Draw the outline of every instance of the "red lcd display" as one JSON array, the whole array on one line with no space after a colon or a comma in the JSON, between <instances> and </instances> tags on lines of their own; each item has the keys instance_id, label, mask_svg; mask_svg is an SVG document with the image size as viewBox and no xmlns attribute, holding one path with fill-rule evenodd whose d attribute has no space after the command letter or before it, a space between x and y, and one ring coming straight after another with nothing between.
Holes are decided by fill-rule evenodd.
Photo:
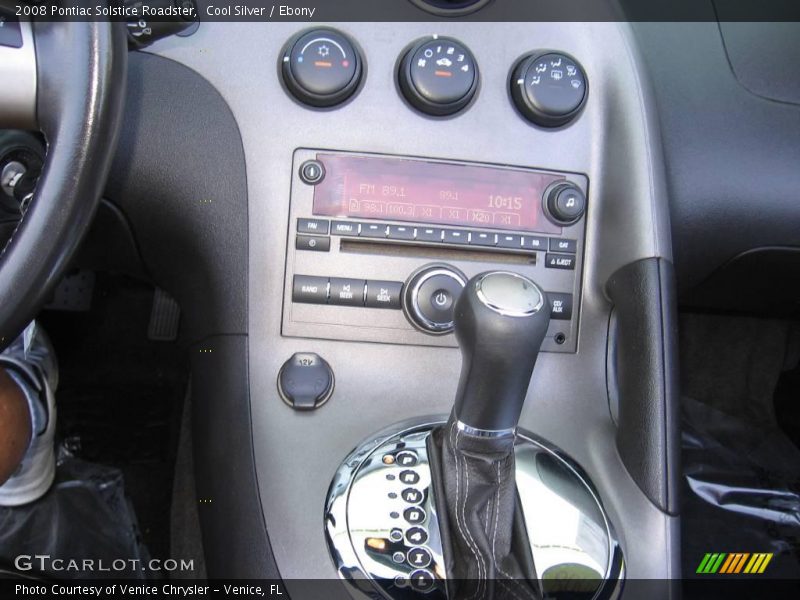
<instances>
[{"instance_id":1,"label":"red lcd display","mask_svg":"<svg viewBox=\"0 0 800 600\"><path fill-rule=\"evenodd\" d=\"M546 219L542 207L542 194L551 183L564 178L557 175L521 170L427 161L414 159L325 154L316 156L324 164L327 176L315 187L313 209L314 215L400 221L558 234L562 229Z\"/></svg>"}]
</instances>

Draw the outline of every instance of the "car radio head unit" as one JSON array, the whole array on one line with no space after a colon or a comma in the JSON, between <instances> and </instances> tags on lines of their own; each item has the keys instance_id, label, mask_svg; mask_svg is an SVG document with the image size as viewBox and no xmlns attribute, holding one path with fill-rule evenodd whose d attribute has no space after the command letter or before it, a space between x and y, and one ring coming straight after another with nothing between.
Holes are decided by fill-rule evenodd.
<instances>
[{"instance_id":1,"label":"car radio head unit","mask_svg":"<svg viewBox=\"0 0 800 600\"><path fill-rule=\"evenodd\" d=\"M557 234L563 229L547 219L541 200L546 189L564 176L534 171L466 164L443 163L407 158L365 156L341 154L319 154L317 158L324 166L326 175L314 189L313 214L321 216L387 220Z\"/></svg>"},{"instance_id":2,"label":"car radio head unit","mask_svg":"<svg viewBox=\"0 0 800 600\"><path fill-rule=\"evenodd\" d=\"M298 148L293 157L282 332L285 336L456 347L451 325L455 303L467 279L483 271L501 269L528 276L546 292L552 319L541 350L574 353L577 347L588 181L584 175L513 166L480 164L459 161Z\"/></svg>"}]
</instances>

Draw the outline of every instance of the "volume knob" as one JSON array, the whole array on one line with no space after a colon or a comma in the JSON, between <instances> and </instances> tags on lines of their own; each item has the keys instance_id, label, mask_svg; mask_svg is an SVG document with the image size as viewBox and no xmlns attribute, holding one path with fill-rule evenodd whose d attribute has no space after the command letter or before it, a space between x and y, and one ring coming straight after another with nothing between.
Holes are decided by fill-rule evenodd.
<instances>
[{"instance_id":1,"label":"volume knob","mask_svg":"<svg viewBox=\"0 0 800 600\"><path fill-rule=\"evenodd\" d=\"M440 335L452 332L454 325L454 306L468 279L461 273L449 265L441 264L434 264L424 267L411 276L404 289L403 307L409 321L417 328L426 333L434 335Z\"/></svg>"}]
</instances>

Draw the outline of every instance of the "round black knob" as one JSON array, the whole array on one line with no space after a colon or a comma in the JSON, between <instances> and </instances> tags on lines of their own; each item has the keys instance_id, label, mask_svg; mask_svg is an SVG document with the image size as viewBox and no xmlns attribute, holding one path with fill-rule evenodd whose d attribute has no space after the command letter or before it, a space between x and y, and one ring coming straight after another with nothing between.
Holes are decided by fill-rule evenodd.
<instances>
[{"instance_id":1,"label":"round black knob","mask_svg":"<svg viewBox=\"0 0 800 600\"><path fill-rule=\"evenodd\" d=\"M574 184L563 182L552 184L545 192L544 197L544 201L545 213L549 216L550 220L559 225L570 225L578 221L584 215L586 207L586 198L583 192Z\"/></svg>"},{"instance_id":2,"label":"round black knob","mask_svg":"<svg viewBox=\"0 0 800 600\"><path fill-rule=\"evenodd\" d=\"M347 36L333 29L314 29L290 40L285 46L281 56L281 68L284 82L288 90L300 101L313 107L330 107L343 102L351 96L357 89L362 77L362 61L357 49Z\"/></svg>"},{"instance_id":3,"label":"round black knob","mask_svg":"<svg viewBox=\"0 0 800 600\"><path fill-rule=\"evenodd\" d=\"M412 46L401 61L398 74L399 86L404 96L412 106L424 113L435 116L444 116L454 114L467 106L474 96L478 87L479 77L476 61L468 48L458 41L444 37L435 37L421 40Z\"/></svg>"},{"instance_id":4,"label":"round black knob","mask_svg":"<svg viewBox=\"0 0 800 600\"><path fill-rule=\"evenodd\" d=\"M527 55L519 61L513 71L510 83L511 94L515 105L523 117L535 124L545 127L558 127L566 124L576 117L584 105L587 94L587 81L583 70L579 63L565 54L552 52L546 53L539 52Z\"/></svg>"},{"instance_id":5,"label":"round black knob","mask_svg":"<svg viewBox=\"0 0 800 600\"><path fill-rule=\"evenodd\" d=\"M453 325L455 304L466 283L467 279L462 273L447 265L429 265L418 271L410 278L404 288L403 306L407 317L411 323L423 332L435 335L441 335L453 331Z\"/></svg>"},{"instance_id":6,"label":"round black knob","mask_svg":"<svg viewBox=\"0 0 800 600\"><path fill-rule=\"evenodd\" d=\"M454 409L457 420L462 424L476 430L498 432L514 429L517 425L536 360L550 321L550 313L545 293L530 279L512 272L494 271L477 275L468 282L456 305L455 316L455 333L462 352L462 369Z\"/></svg>"}]
</instances>

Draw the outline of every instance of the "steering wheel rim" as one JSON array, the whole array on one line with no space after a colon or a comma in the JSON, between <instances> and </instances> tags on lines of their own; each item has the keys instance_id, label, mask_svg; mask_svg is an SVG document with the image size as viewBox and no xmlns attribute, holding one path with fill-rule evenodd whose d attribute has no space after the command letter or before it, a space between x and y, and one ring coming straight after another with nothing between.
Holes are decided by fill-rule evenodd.
<instances>
[{"instance_id":1,"label":"steering wheel rim","mask_svg":"<svg viewBox=\"0 0 800 600\"><path fill-rule=\"evenodd\" d=\"M9 241L0 252L0 351L10 344L46 302L91 223L102 194L114 154L123 114L127 71L127 48L124 24L105 21L79 22L23 22L19 23L22 41L21 48L0 47L0 79L17 83L5 88L15 96L5 98L0 90L0 126L23 126L40 130L47 140L47 157L31 204Z\"/></svg>"}]
</instances>

